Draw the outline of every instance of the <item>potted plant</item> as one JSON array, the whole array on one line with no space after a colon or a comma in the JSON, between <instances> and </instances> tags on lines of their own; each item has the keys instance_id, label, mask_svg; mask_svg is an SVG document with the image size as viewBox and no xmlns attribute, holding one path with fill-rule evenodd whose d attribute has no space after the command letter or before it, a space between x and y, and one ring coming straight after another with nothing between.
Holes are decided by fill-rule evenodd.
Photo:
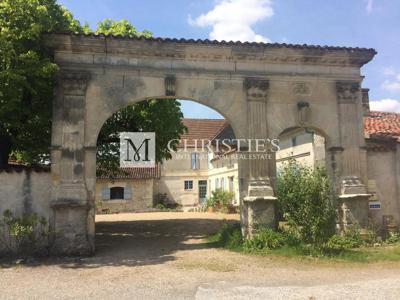
<instances>
[{"instance_id":1,"label":"potted plant","mask_svg":"<svg viewBox=\"0 0 400 300\"><path fill-rule=\"evenodd\" d=\"M211 213L215 212L216 208L216 199L213 197L209 197L211 198L208 198L206 204L207 210L210 214Z\"/></svg>"}]
</instances>

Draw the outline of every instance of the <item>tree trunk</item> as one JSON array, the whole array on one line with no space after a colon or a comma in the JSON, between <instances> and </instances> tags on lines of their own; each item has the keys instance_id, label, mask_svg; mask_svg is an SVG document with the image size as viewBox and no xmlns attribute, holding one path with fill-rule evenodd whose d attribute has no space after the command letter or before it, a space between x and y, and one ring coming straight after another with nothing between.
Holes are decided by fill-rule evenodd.
<instances>
[{"instance_id":1,"label":"tree trunk","mask_svg":"<svg viewBox=\"0 0 400 300\"><path fill-rule=\"evenodd\" d=\"M11 151L11 138L8 136L4 135L0 135L0 169L3 169L7 167L8 166L8 162Z\"/></svg>"}]
</instances>

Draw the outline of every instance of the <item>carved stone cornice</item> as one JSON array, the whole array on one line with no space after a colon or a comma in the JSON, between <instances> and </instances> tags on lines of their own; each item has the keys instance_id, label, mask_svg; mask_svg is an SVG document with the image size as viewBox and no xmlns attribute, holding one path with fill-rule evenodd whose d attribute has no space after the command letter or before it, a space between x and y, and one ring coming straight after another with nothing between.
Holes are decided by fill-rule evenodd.
<instances>
[{"instance_id":1,"label":"carved stone cornice","mask_svg":"<svg viewBox=\"0 0 400 300\"><path fill-rule=\"evenodd\" d=\"M59 79L63 90L63 94L67 96L85 96L88 83L90 78L90 74L86 72L64 72L60 74L59 75Z\"/></svg>"},{"instance_id":2,"label":"carved stone cornice","mask_svg":"<svg viewBox=\"0 0 400 300\"><path fill-rule=\"evenodd\" d=\"M244 83L244 87L246 92L247 100L250 101L266 101L268 96L269 85L269 81L257 78L245 78Z\"/></svg>"},{"instance_id":3,"label":"carved stone cornice","mask_svg":"<svg viewBox=\"0 0 400 300\"><path fill-rule=\"evenodd\" d=\"M336 84L337 98L339 103L348 103L353 104L357 103L360 98L360 93L361 89L360 87L360 83L356 82L339 81L341 82L336 82Z\"/></svg>"},{"instance_id":4,"label":"carved stone cornice","mask_svg":"<svg viewBox=\"0 0 400 300\"><path fill-rule=\"evenodd\" d=\"M175 96L176 92L176 77L173 75L167 75L165 78L165 92L166 96Z\"/></svg>"},{"instance_id":5,"label":"carved stone cornice","mask_svg":"<svg viewBox=\"0 0 400 300\"><path fill-rule=\"evenodd\" d=\"M169 39L143 39L137 38L88 35L48 34L45 37L46 46L61 54L55 58L64 63L72 59L71 63L75 62L72 56L63 56L64 53L71 53L79 55L88 56L88 63L104 65L106 56L125 57L130 55L136 59L145 58L185 59L190 60L235 61L250 61L260 63L303 64L313 65L356 66L360 67L370 61L377 52L372 49L298 45L276 44L250 43L219 42ZM95 60L92 54L96 54ZM282 51L287 49L291 51Z\"/></svg>"}]
</instances>

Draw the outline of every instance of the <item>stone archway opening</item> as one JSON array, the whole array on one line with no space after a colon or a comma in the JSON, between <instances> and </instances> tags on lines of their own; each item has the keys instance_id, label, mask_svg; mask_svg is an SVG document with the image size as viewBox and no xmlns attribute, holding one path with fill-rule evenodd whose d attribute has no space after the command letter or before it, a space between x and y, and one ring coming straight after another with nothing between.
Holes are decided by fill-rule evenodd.
<instances>
[{"instance_id":1,"label":"stone archway opening","mask_svg":"<svg viewBox=\"0 0 400 300\"><path fill-rule=\"evenodd\" d=\"M94 195L91 199L95 217L96 251L103 253L112 248L114 252L128 253L123 248L135 249L135 245L142 243L147 244L159 241L160 247L172 247L189 242L192 246L182 246L186 249L205 247L207 242L201 240L220 227L223 218L228 218L232 222L239 221L240 197L243 180L239 175L239 162L233 155L236 151L234 130L227 120L219 113L209 107L190 100L158 99L137 101L111 114L99 130L97 142L96 173ZM143 132L155 132L156 142L162 143L166 148L169 139L177 139L177 135L166 136L170 133L163 128L179 114L175 109L183 106L183 114L191 105L192 111L187 119L184 114L180 122L188 129L180 135L180 141L176 143L176 150L161 160L153 167L119 167L119 133L128 131ZM215 190L221 190L232 195L231 205L222 212L232 215L207 213L207 201ZM232 145L221 145L222 140L232 140ZM166 117L167 122L156 118ZM165 237L170 236L174 244ZM168 115L167 109L172 110ZM140 231L147 232L140 235Z\"/></svg>"},{"instance_id":2,"label":"stone archway opening","mask_svg":"<svg viewBox=\"0 0 400 300\"><path fill-rule=\"evenodd\" d=\"M54 103L52 130L51 166L52 180L52 225L54 229L53 253L62 254L89 254L94 252L94 202L96 179L96 147L98 132L111 113L134 102L162 97L192 99L223 113L231 125L238 139L257 139L274 138L285 128L310 124L325 131L330 139L329 156L338 169L337 183L343 203L343 227L356 221L364 226L368 210L366 151L362 119L363 112L361 86L363 79L360 68L371 60L377 52L373 49L298 45L204 41L165 39L150 39L76 34L54 34L46 36L46 45L54 51L55 62L60 66L59 82ZM275 176L275 162L263 163L258 159L240 162L240 172L244 182L240 191L242 229L245 235L249 235L257 224L275 227L274 194L270 179Z\"/></svg>"},{"instance_id":3,"label":"stone archway opening","mask_svg":"<svg viewBox=\"0 0 400 300\"><path fill-rule=\"evenodd\" d=\"M329 143L329 137L319 129L310 126L306 127L298 127L291 127L284 130L281 133L278 137L280 149L276 154L276 167L277 171L289 160L293 159L304 165L314 169L318 167L330 168L330 164L328 160L327 151Z\"/></svg>"}]
</instances>

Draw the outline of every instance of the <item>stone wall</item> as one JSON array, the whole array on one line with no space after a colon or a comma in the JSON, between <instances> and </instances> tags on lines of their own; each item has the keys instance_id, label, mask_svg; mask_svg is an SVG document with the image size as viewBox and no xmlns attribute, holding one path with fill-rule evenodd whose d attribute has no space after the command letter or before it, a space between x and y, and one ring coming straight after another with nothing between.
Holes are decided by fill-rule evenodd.
<instances>
[{"instance_id":1,"label":"stone wall","mask_svg":"<svg viewBox=\"0 0 400 300\"><path fill-rule=\"evenodd\" d=\"M387 151L368 151L368 175L369 179L368 186L368 190L372 195L371 200L381 202L381 209L369 209L369 215L373 223L377 230L383 233L385 221L386 218L393 218L398 226L400 223L400 196L399 185L398 183L400 179L399 156L400 156L399 149L396 150Z\"/></svg>"},{"instance_id":2,"label":"stone wall","mask_svg":"<svg viewBox=\"0 0 400 300\"><path fill-rule=\"evenodd\" d=\"M112 182L105 179L97 179L96 184L96 209L97 213L110 213L131 212L147 210L153 206L153 179L133 179L119 180ZM111 188L113 187L120 187L129 188L130 194L126 199L102 200L102 190L105 188Z\"/></svg>"},{"instance_id":3,"label":"stone wall","mask_svg":"<svg viewBox=\"0 0 400 300\"><path fill-rule=\"evenodd\" d=\"M0 214L2 215L5 210L11 210L14 214L19 215L26 213L35 213L46 218L48 221L50 218L51 209L49 204L51 195L52 184L51 183L51 174L47 172L23 171L0 171Z\"/></svg>"},{"instance_id":4,"label":"stone wall","mask_svg":"<svg viewBox=\"0 0 400 300\"><path fill-rule=\"evenodd\" d=\"M6 210L10 210L15 216L20 216L24 214L30 214L35 213L40 217L44 217L50 225L51 211L50 206L51 188L52 190L51 180L51 174L48 172L38 172L27 170L23 170L17 171L11 170L9 171L0 171L0 218L3 219L3 214ZM0 252L4 250L5 246L0 242Z\"/></svg>"}]
</instances>

